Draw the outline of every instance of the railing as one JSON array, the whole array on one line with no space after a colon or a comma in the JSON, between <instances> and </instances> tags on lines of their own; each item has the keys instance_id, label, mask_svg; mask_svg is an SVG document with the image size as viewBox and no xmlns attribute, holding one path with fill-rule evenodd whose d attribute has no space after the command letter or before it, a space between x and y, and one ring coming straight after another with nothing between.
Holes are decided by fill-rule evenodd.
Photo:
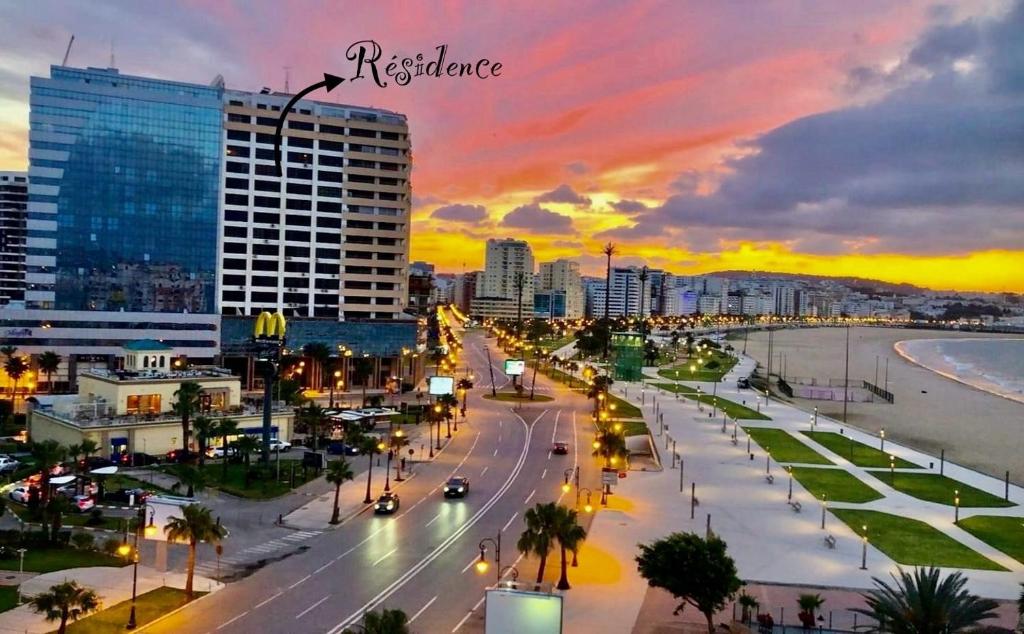
<instances>
[{"instance_id":1,"label":"railing","mask_svg":"<svg viewBox=\"0 0 1024 634\"><path fill-rule=\"evenodd\" d=\"M40 408L37 412L59 421L71 424L81 428L92 427L126 426L160 424L181 421L181 417L169 412L150 414L124 414L120 415L94 414L79 412L75 415ZM262 415L262 408L252 407L247 407L236 410L208 412L208 414L216 418L232 418ZM285 405L276 405L271 408L271 412L275 414L294 412L294 408Z\"/></svg>"}]
</instances>

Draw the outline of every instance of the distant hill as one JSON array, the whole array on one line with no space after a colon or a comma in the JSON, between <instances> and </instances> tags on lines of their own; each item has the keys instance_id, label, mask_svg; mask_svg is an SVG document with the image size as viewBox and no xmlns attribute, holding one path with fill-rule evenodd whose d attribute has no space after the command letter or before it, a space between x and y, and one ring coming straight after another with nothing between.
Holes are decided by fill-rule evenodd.
<instances>
[{"instance_id":1,"label":"distant hill","mask_svg":"<svg viewBox=\"0 0 1024 634\"><path fill-rule=\"evenodd\" d=\"M820 282L827 281L842 284L853 289L868 290L880 293L893 293L902 295L915 294L930 290L910 284L902 283L895 283L856 277L840 277L816 275L770 272L737 270L704 273L703 275L722 277L733 279L758 278L771 278Z\"/></svg>"}]
</instances>

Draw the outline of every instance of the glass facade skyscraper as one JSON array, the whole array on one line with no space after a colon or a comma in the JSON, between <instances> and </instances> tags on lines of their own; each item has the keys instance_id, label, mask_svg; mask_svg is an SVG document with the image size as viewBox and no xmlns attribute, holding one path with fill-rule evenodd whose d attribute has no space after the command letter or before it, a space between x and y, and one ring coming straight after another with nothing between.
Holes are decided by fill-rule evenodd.
<instances>
[{"instance_id":1,"label":"glass facade skyscraper","mask_svg":"<svg viewBox=\"0 0 1024 634\"><path fill-rule=\"evenodd\" d=\"M29 308L76 310L215 313L215 297L223 108L223 88L120 75L116 69L76 69L54 66L48 78L32 77L30 104L30 182L27 226L26 303Z\"/></svg>"}]
</instances>

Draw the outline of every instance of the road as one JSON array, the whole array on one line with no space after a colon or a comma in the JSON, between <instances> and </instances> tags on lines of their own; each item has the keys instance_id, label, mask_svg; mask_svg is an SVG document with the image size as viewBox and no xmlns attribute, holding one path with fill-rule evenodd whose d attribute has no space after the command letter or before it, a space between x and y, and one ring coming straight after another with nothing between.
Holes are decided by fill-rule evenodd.
<instances>
[{"instance_id":1,"label":"road","mask_svg":"<svg viewBox=\"0 0 1024 634\"><path fill-rule=\"evenodd\" d=\"M571 506L576 493L562 494L563 472L579 464L583 486L597 490L600 470L589 449L593 438L586 399L539 375L536 383L542 394L556 397L553 402L525 405L513 412L512 405L483 399L489 388L485 341L481 332L465 333L463 358L477 378L468 400L469 418L435 461L421 465L415 475L398 486L402 505L394 516L376 516L366 511L334 531L327 531L303 542L308 550L272 564L148 629L154 632L340 632L369 609L400 608L411 618L413 632L481 632L483 590L495 582L498 569L493 564L487 575L478 575L473 564L479 556L478 544L482 538L502 536L502 566L516 563L522 581L535 575L536 563L517 561L516 541L523 527L523 512L537 503L563 498ZM452 473L471 478L471 492L465 499L445 500L439 488ZM503 355L491 349L496 381L499 387L509 380L501 371ZM554 439L570 442L570 455L551 455L550 449ZM557 552L553 552L550 563L557 569ZM489 546L488 559L495 554Z\"/></svg>"}]
</instances>

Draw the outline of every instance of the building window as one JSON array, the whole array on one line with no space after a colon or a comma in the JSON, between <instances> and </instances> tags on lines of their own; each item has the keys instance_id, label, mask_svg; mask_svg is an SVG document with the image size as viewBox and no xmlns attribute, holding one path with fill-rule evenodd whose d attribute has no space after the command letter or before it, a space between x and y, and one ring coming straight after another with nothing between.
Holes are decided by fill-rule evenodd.
<instances>
[{"instance_id":1,"label":"building window","mask_svg":"<svg viewBox=\"0 0 1024 634\"><path fill-rule=\"evenodd\" d=\"M161 394L145 394L141 395L127 395L127 413L131 414L150 413L159 413L161 410Z\"/></svg>"}]
</instances>

